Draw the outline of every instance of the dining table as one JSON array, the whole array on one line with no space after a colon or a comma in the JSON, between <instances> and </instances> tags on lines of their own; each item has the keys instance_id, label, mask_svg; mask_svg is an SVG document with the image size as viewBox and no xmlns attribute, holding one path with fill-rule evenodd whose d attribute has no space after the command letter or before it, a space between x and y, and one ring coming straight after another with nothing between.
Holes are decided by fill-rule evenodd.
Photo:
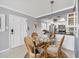
<instances>
[{"instance_id":1,"label":"dining table","mask_svg":"<svg viewBox=\"0 0 79 59\"><path fill-rule=\"evenodd\" d=\"M44 51L44 52L42 56L40 57L47 58L48 56L47 49L50 45L49 42L42 42L38 44L37 47L39 47L45 50Z\"/></svg>"},{"instance_id":2,"label":"dining table","mask_svg":"<svg viewBox=\"0 0 79 59\"><path fill-rule=\"evenodd\" d=\"M37 47L39 47L45 50L44 51L44 52L42 56L43 58L47 58L48 56L47 49L50 45L50 43L48 41L48 35L45 35L39 38L39 44L37 44Z\"/></svg>"},{"instance_id":3,"label":"dining table","mask_svg":"<svg viewBox=\"0 0 79 59\"><path fill-rule=\"evenodd\" d=\"M49 41L48 42L48 38L43 38L43 39L38 45L37 43L37 47L41 47L40 48L44 49L44 53L40 56L43 58L48 58L55 57L53 56L48 53L48 49L52 48L51 47L51 45ZM55 44L51 44L54 46L55 46ZM63 54L64 56L64 52L62 52ZM57 42L58 42L58 41L57 40ZM56 42L55 41L55 43L56 43ZM52 52L52 54L53 54L53 53Z\"/></svg>"}]
</instances>

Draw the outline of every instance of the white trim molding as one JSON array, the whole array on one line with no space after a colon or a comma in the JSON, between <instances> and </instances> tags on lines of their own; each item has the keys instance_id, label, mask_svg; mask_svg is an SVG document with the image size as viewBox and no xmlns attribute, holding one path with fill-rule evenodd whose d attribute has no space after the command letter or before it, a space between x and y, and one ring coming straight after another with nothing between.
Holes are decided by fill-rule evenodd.
<instances>
[{"instance_id":1,"label":"white trim molding","mask_svg":"<svg viewBox=\"0 0 79 59\"><path fill-rule=\"evenodd\" d=\"M54 12L47 13L39 16L34 16L27 13L27 14L23 12L12 8L4 5L0 5L0 7L1 7L14 11L18 12L22 14L30 16L37 19L38 18L43 17L47 15L53 14L64 11L65 10L71 9L74 8L74 5L60 10L58 10ZM74 4L75 4L75 3L74 2Z\"/></svg>"},{"instance_id":2,"label":"white trim molding","mask_svg":"<svg viewBox=\"0 0 79 59\"><path fill-rule=\"evenodd\" d=\"M4 5L0 5L0 7L8 9L19 13L30 16L34 18L36 18L34 16L27 13L27 14L23 12L12 8Z\"/></svg>"},{"instance_id":3,"label":"white trim molding","mask_svg":"<svg viewBox=\"0 0 79 59\"><path fill-rule=\"evenodd\" d=\"M53 14L60 12L67 10L72 9L74 8L74 4L73 6L70 6L70 7L59 10L55 11L56 12L52 12L45 14L41 15L37 17L36 18L36 19L42 17Z\"/></svg>"}]
</instances>

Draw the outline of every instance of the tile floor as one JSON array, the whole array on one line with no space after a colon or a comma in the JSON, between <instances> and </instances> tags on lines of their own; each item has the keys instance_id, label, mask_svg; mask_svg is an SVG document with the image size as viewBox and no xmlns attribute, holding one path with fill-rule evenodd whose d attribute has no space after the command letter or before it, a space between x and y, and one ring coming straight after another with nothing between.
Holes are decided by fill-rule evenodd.
<instances>
[{"instance_id":1,"label":"tile floor","mask_svg":"<svg viewBox=\"0 0 79 59\"><path fill-rule=\"evenodd\" d=\"M0 53L0 58L24 58L25 54L26 54L27 50L25 46L21 46L14 48L2 53ZM68 57L70 58L74 58L75 56L74 57L74 52L72 51L66 50L68 49L63 49L63 50Z\"/></svg>"}]
</instances>

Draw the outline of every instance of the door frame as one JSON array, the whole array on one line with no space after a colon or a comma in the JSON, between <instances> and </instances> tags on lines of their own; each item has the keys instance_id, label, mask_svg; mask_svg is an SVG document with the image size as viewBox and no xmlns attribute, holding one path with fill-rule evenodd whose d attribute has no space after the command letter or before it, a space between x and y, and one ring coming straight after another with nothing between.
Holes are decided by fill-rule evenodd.
<instances>
[{"instance_id":1,"label":"door frame","mask_svg":"<svg viewBox=\"0 0 79 59\"><path fill-rule=\"evenodd\" d=\"M8 16L9 22L9 49L13 48L11 45L11 41L10 37L11 33L10 24L10 19L12 15L10 15Z\"/></svg>"}]
</instances>

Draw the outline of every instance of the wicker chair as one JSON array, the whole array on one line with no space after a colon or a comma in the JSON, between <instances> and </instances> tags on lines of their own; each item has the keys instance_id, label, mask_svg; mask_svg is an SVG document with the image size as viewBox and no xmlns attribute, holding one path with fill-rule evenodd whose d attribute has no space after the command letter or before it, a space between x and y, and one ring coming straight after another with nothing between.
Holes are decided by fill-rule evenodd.
<instances>
[{"instance_id":1,"label":"wicker chair","mask_svg":"<svg viewBox=\"0 0 79 59\"><path fill-rule=\"evenodd\" d=\"M61 48L64 41L64 37L66 36L63 36L60 41L61 42L59 42L55 45L50 45L47 50L49 51L47 51L49 55L51 55L53 57L57 57L57 58L61 56Z\"/></svg>"},{"instance_id":2,"label":"wicker chair","mask_svg":"<svg viewBox=\"0 0 79 59\"><path fill-rule=\"evenodd\" d=\"M36 54L32 52L35 47L31 37L25 37L24 39L25 45L27 48L28 52L27 52L30 58L40 58L43 51L39 51L41 52ZM33 47L34 47L34 48L33 49Z\"/></svg>"}]
</instances>

